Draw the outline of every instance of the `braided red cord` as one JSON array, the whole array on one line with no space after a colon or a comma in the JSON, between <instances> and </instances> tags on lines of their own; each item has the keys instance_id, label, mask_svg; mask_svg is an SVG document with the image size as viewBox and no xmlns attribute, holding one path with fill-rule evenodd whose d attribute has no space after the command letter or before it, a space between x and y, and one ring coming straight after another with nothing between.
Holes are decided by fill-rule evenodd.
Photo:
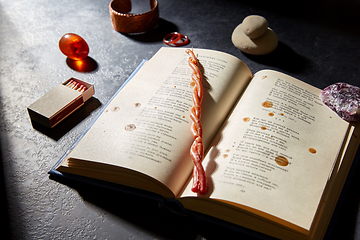
<instances>
[{"instance_id":1,"label":"braided red cord","mask_svg":"<svg viewBox=\"0 0 360 240\"><path fill-rule=\"evenodd\" d=\"M207 192L207 186L205 172L202 163L204 152L203 144L202 139L202 126L200 121L201 115L201 103L203 98L202 75L198 65L199 63L192 50L188 49L187 48L186 52L189 56L188 62L193 71L191 77L195 84L193 91L193 105L190 116L193 122L191 128L191 130L194 140L190 150L190 154L194 163L193 176L193 181L192 192L204 194Z\"/></svg>"}]
</instances>

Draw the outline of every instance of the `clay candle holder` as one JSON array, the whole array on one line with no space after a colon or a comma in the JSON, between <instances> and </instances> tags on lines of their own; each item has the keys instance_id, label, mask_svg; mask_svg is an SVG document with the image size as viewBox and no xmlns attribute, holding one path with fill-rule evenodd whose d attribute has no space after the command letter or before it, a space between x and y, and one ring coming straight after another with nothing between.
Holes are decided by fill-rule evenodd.
<instances>
[{"instance_id":1,"label":"clay candle holder","mask_svg":"<svg viewBox=\"0 0 360 240\"><path fill-rule=\"evenodd\" d=\"M151 10L147 12L138 14L134 14L130 13L131 9L131 0L114 0L110 2L109 8L111 21L114 29L119 32L128 34L135 33L135 34L144 33L152 30L157 27L159 20L159 9L157 0L150 0L150 6Z\"/></svg>"}]
</instances>

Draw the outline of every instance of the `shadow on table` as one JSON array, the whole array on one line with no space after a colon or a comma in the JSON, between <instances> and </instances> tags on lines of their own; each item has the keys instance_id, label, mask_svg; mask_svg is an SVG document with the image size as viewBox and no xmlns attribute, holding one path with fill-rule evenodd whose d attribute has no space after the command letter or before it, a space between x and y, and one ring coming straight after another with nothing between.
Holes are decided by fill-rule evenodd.
<instances>
[{"instance_id":1,"label":"shadow on table","mask_svg":"<svg viewBox=\"0 0 360 240\"><path fill-rule=\"evenodd\" d=\"M145 33L139 34L122 34L136 41L143 42L161 42L166 35L172 32L176 32L178 31L178 27L174 24L164 19L160 18L158 26L153 30Z\"/></svg>"},{"instance_id":2,"label":"shadow on table","mask_svg":"<svg viewBox=\"0 0 360 240\"><path fill-rule=\"evenodd\" d=\"M6 190L5 181L4 171L3 162L3 156L2 152L1 143L0 145L0 204L1 202L0 210L0 214L2 223L0 228L2 237L4 239L10 239L11 235L10 230L10 223L9 212L8 195ZM1 138L0 143L1 142L1 140L5 140Z\"/></svg>"},{"instance_id":3,"label":"shadow on table","mask_svg":"<svg viewBox=\"0 0 360 240\"><path fill-rule=\"evenodd\" d=\"M102 105L100 101L97 99L93 97L92 97L86 101L83 106L82 106L74 112L53 128L49 128L38 123L32 120L32 124L33 128L51 138L57 141L58 140L78 124L85 119L96 109Z\"/></svg>"},{"instance_id":4,"label":"shadow on table","mask_svg":"<svg viewBox=\"0 0 360 240\"><path fill-rule=\"evenodd\" d=\"M75 60L68 58L66 60L67 65L72 69L78 72L88 73L89 72L94 72L98 70L98 63L92 58L88 56L84 59L80 60Z\"/></svg>"},{"instance_id":5,"label":"shadow on table","mask_svg":"<svg viewBox=\"0 0 360 240\"><path fill-rule=\"evenodd\" d=\"M360 227L359 224L358 217L360 205L360 193L359 189L360 181L360 150L358 150L351 168L347 178L342 192L340 196L331 221L329 225L327 233L325 239L333 240L342 239L358 239L358 235L357 231Z\"/></svg>"},{"instance_id":6,"label":"shadow on table","mask_svg":"<svg viewBox=\"0 0 360 240\"><path fill-rule=\"evenodd\" d=\"M268 54L264 55L253 55L245 53L243 54L251 60L257 63L277 68L290 73L296 73L304 71L310 65L310 60L304 57L297 53L292 49L290 47L279 41L277 48L272 52Z\"/></svg>"},{"instance_id":7,"label":"shadow on table","mask_svg":"<svg viewBox=\"0 0 360 240\"><path fill-rule=\"evenodd\" d=\"M189 213L185 214L182 208L174 201L167 201L158 195L129 187L109 183L105 183L106 187L101 186L102 181L96 181L98 184L89 184L85 177L80 181L75 181L55 175L49 175L51 179L75 189L84 200L105 210L124 220L129 222L144 230L146 232L150 232L160 239L180 239L182 240L205 239L209 240L214 239L227 239L227 240L243 238L251 240L256 239L272 240L273 238L267 237L235 225L216 219L193 213ZM93 182L90 178L88 182Z\"/></svg>"}]
</instances>

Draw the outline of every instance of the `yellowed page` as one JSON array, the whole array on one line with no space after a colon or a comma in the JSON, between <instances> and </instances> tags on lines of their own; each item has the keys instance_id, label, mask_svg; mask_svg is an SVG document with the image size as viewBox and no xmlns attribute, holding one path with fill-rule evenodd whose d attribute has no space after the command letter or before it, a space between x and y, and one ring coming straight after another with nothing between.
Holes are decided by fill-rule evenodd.
<instances>
[{"instance_id":1,"label":"yellowed page","mask_svg":"<svg viewBox=\"0 0 360 240\"><path fill-rule=\"evenodd\" d=\"M81 159L109 164L135 170L146 174L158 180L171 189L175 195L182 189L192 171L192 161L189 154L189 150L192 142L190 111L192 104L191 69L187 63L188 57L184 48L162 48L153 58L144 65L134 77L120 92L112 101L104 112L78 144L68 157L75 159ZM235 102L248 83L251 78L251 72L243 62L236 58L227 54L208 50L193 49L205 69L203 82L204 92L202 118L205 146L209 144Z\"/></svg>"},{"instance_id":2,"label":"yellowed page","mask_svg":"<svg viewBox=\"0 0 360 240\"><path fill-rule=\"evenodd\" d=\"M224 128L214 141L204 163L210 184L208 197L238 203L274 216L309 230L325 186L331 173L348 128L348 123L341 119L327 107L321 103L319 96L320 90L283 74L265 70L257 73L231 116L224 124ZM182 197L195 196L188 186Z\"/></svg>"}]
</instances>

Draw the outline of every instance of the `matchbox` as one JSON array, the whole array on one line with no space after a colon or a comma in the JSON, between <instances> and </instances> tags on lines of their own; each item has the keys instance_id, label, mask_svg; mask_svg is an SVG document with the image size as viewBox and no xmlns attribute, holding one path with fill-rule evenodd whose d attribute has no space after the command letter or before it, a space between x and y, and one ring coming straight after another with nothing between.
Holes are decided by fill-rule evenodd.
<instances>
[{"instance_id":1,"label":"matchbox","mask_svg":"<svg viewBox=\"0 0 360 240\"><path fill-rule=\"evenodd\" d=\"M94 86L90 84L75 78L71 78L52 89L46 94L28 107L27 109L31 120L39 123L45 126L52 128L55 126L80 107L95 93Z\"/></svg>"}]
</instances>

